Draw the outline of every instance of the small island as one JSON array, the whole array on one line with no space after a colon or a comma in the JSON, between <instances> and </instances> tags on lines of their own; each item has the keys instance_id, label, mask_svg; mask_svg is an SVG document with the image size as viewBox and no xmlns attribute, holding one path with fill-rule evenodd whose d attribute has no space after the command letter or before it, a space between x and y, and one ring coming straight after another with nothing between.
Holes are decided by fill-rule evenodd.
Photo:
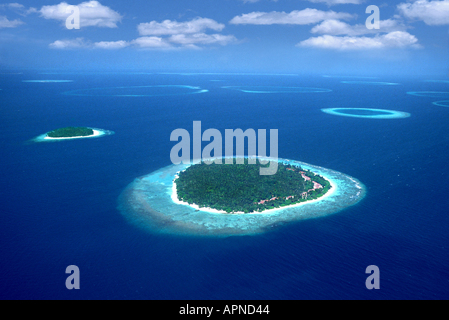
<instances>
[{"instance_id":1,"label":"small island","mask_svg":"<svg viewBox=\"0 0 449 320\"><path fill-rule=\"evenodd\" d=\"M268 210L285 207L320 198L332 188L331 183L323 177L310 171L295 165L279 163L277 173L273 175L259 175L260 166L269 167L269 163L264 165L249 164L246 157L243 164L236 164L234 158L234 165L226 164L208 164L203 161L187 168L176 176L174 182L175 199L182 203L201 208L214 209L223 213L258 213Z\"/></svg>"},{"instance_id":2,"label":"small island","mask_svg":"<svg viewBox=\"0 0 449 320\"><path fill-rule=\"evenodd\" d=\"M62 128L51 131L47 133L47 136L51 138L66 138L81 137L85 137L94 135L94 130L90 128L84 127L65 127L67 128Z\"/></svg>"},{"instance_id":3,"label":"small island","mask_svg":"<svg viewBox=\"0 0 449 320\"><path fill-rule=\"evenodd\" d=\"M79 139L92 138L97 138L105 136L114 134L114 132L112 131L102 129L86 127L63 127L65 128L56 129L40 135L34 138L26 143L57 142L67 140Z\"/></svg>"}]
</instances>

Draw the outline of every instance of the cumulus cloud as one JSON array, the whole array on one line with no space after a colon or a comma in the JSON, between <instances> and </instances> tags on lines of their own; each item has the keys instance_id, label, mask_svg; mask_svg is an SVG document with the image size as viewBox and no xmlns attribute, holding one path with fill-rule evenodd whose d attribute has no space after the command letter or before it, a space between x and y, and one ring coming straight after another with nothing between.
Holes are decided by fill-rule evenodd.
<instances>
[{"instance_id":1,"label":"cumulus cloud","mask_svg":"<svg viewBox=\"0 0 449 320\"><path fill-rule=\"evenodd\" d=\"M129 43L126 41L120 40L122 41L103 41L94 43L94 45L92 45L96 48L107 49L118 49L123 48L129 46Z\"/></svg>"},{"instance_id":2,"label":"cumulus cloud","mask_svg":"<svg viewBox=\"0 0 449 320\"><path fill-rule=\"evenodd\" d=\"M23 5L16 3L6 3L4 4L0 4L0 9L5 10L9 10L14 12L17 14L24 16L23 12L25 12L25 8ZM24 24L24 22L18 19L13 20L9 20L6 16L2 15L0 15L0 28L14 28L20 25Z\"/></svg>"},{"instance_id":3,"label":"cumulus cloud","mask_svg":"<svg viewBox=\"0 0 449 320\"><path fill-rule=\"evenodd\" d=\"M75 38L77 39L59 40L58 40L50 44L50 48L57 49L67 49L80 48L87 47L90 45L83 39L85 38Z\"/></svg>"},{"instance_id":4,"label":"cumulus cloud","mask_svg":"<svg viewBox=\"0 0 449 320\"><path fill-rule=\"evenodd\" d=\"M405 17L410 19L414 19L421 20L428 25L444 25L449 24L449 0L435 1L419 0L409 3L402 3L397 6L400 13Z\"/></svg>"},{"instance_id":5,"label":"cumulus cloud","mask_svg":"<svg viewBox=\"0 0 449 320\"><path fill-rule=\"evenodd\" d=\"M81 37L80 38L72 39L58 40L50 44L49 47L53 49L87 49L85 48L92 49L118 49L126 47L130 45L130 43L126 41L106 41L96 42L92 43L91 41L87 41Z\"/></svg>"},{"instance_id":6,"label":"cumulus cloud","mask_svg":"<svg viewBox=\"0 0 449 320\"><path fill-rule=\"evenodd\" d=\"M117 23L121 21L121 15L115 11L97 1L91 1L87 2L83 2L77 5L80 11L80 27L86 27L90 26L114 28L117 27ZM65 23L66 20L72 13L66 13L66 9L70 5L65 2L59 3L61 4L44 6L38 11L44 19L53 19L62 21Z\"/></svg>"},{"instance_id":7,"label":"cumulus cloud","mask_svg":"<svg viewBox=\"0 0 449 320\"><path fill-rule=\"evenodd\" d=\"M18 3L6 3L4 4L0 4L0 9L13 11L13 12L22 16L26 16L31 13L36 13L39 11L35 8L31 7L28 9L23 5Z\"/></svg>"},{"instance_id":8,"label":"cumulus cloud","mask_svg":"<svg viewBox=\"0 0 449 320\"><path fill-rule=\"evenodd\" d=\"M0 28L13 28L23 24L25 23L20 20L7 20L9 19L5 16L0 16Z\"/></svg>"},{"instance_id":9,"label":"cumulus cloud","mask_svg":"<svg viewBox=\"0 0 449 320\"><path fill-rule=\"evenodd\" d=\"M126 41L122 40L118 41L103 41L92 43L81 38L65 40L58 40L48 45L53 49L76 49L83 48L106 49L119 49L132 46L134 47L146 49L174 49L178 48L197 49L202 48L198 45L210 45L214 44L225 45L238 40L233 36L229 36L217 34L208 35L208 34L201 33L199 34L185 34L173 35L167 38L151 36L152 37L140 37L131 41Z\"/></svg>"},{"instance_id":10,"label":"cumulus cloud","mask_svg":"<svg viewBox=\"0 0 449 320\"><path fill-rule=\"evenodd\" d=\"M4 8L17 9L22 9L26 8L22 5L18 3L7 3L5 4L0 4L0 8Z\"/></svg>"},{"instance_id":11,"label":"cumulus cloud","mask_svg":"<svg viewBox=\"0 0 449 320\"><path fill-rule=\"evenodd\" d=\"M325 3L330 6L334 5L343 4L360 4L366 1L364 0L308 0L309 2L318 3Z\"/></svg>"},{"instance_id":12,"label":"cumulus cloud","mask_svg":"<svg viewBox=\"0 0 449 320\"><path fill-rule=\"evenodd\" d=\"M387 33L395 31L404 31L408 28L404 24L397 20L392 19L382 20L380 22L380 29L368 29L365 24L350 25L344 22L338 20L330 19L331 20L326 20L319 24L315 26L311 29L311 33L325 34L330 35L344 35L355 36L374 33Z\"/></svg>"},{"instance_id":13,"label":"cumulus cloud","mask_svg":"<svg viewBox=\"0 0 449 320\"><path fill-rule=\"evenodd\" d=\"M211 29L217 31L221 31L226 26L223 24L221 24L211 19L198 17L190 21L185 22L181 22L166 20L160 23L156 21L152 21L148 23L140 23L138 26L138 30L140 35L146 36L155 35L153 36L168 35L183 34L200 33L207 29Z\"/></svg>"},{"instance_id":14,"label":"cumulus cloud","mask_svg":"<svg viewBox=\"0 0 449 320\"><path fill-rule=\"evenodd\" d=\"M161 21L163 22L152 21L148 23L140 23L138 26L138 31L140 35L144 36L132 42L140 47L161 48L191 48L198 49L200 45L214 45L212 44L225 45L237 41L233 35L211 34L205 34L206 30L222 31L226 25L207 18L198 17L187 22L180 22L169 20Z\"/></svg>"},{"instance_id":15,"label":"cumulus cloud","mask_svg":"<svg viewBox=\"0 0 449 320\"><path fill-rule=\"evenodd\" d=\"M382 48L397 48L412 47L417 48L419 47L417 38L415 36L403 31L396 31L381 35L377 35L374 37L363 37L345 36L341 37L329 35L325 35L317 37L313 37L296 44L300 47L311 47L328 49L347 50L379 49Z\"/></svg>"},{"instance_id":16,"label":"cumulus cloud","mask_svg":"<svg viewBox=\"0 0 449 320\"><path fill-rule=\"evenodd\" d=\"M184 45L209 44L216 44L225 45L238 40L232 35L226 35L214 34L210 35L202 33L187 35L185 34L173 35L168 39L170 42Z\"/></svg>"},{"instance_id":17,"label":"cumulus cloud","mask_svg":"<svg viewBox=\"0 0 449 320\"><path fill-rule=\"evenodd\" d=\"M131 41L131 43L141 48L152 48L156 49L159 48L163 49L170 48L173 46L164 39L160 37L156 37L152 36L153 37L141 37Z\"/></svg>"},{"instance_id":18,"label":"cumulus cloud","mask_svg":"<svg viewBox=\"0 0 449 320\"><path fill-rule=\"evenodd\" d=\"M130 41L104 41L93 43L85 42L82 37L74 40L57 40L49 46L55 49L82 48L113 49L119 49L127 47L132 47L148 49L173 49L182 48L199 49L203 46L210 45L226 45L238 41L233 35L211 34L200 32L209 29L221 31L225 26L211 19L203 18L198 18L185 22L179 22L167 20L160 23L153 21L149 23L142 23L138 25L138 30L141 37Z\"/></svg>"},{"instance_id":19,"label":"cumulus cloud","mask_svg":"<svg viewBox=\"0 0 449 320\"><path fill-rule=\"evenodd\" d=\"M329 11L323 11L315 9L307 8L301 11L296 10L289 13L273 11L274 12L253 12L234 17L230 22L232 24L248 24L261 25L284 24L304 25L317 23L324 20L333 19L341 19L345 20L353 18L355 16L348 13Z\"/></svg>"},{"instance_id":20,"label":"cumulus cloud","mask_svg":"<svg viewBox=\"0 0 449 320\"><path fill-rule=\"evenodd\" d=\"M303 1L307 1L315 3L325 3L329 6L341 4L359 4L365 2L365 0L305 0ZM239 0L242 1L245 3L255 3L261 1L259 0ZM270 1L276 2L279 0L272 0Z\"/></svg>"}]
</instances>

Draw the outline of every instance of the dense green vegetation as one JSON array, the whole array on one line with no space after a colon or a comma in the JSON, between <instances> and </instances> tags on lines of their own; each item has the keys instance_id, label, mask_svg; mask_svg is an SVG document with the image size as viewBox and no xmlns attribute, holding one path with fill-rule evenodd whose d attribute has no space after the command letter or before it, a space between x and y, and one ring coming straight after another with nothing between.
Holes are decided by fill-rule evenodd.
<instances>
[{"instance_id":1,"label":"dense green vegetation","mask_svg":"<svg viewBox=\"0 0 449 320\"><path fill-rule=\"evenodd\" d=\"M260 164L249 164L246 158L244 164L217 164L213 163L209 165L203 162L189 167L184 171L179 173L179 177L176 181L178 199L191 204L195 203L201 207L208 207L224 211L228 213L239 212L247 213L256 211L261 212L265 210L286 206L320 197L326 193L331 187L330 183L322 177L311 172L304 170L297 166L278 164L278 172L273 175L259 175ZM323 188L315 189L312 181L319 183ZM301 172L312 179L308 181L304 179ZM307 191L307 198L303 195ZM261 200L270 200L262 203Z\"/></svg>"},{"instance_id":2,"label":"dense green vegetation","mask_svg":"<svg viewBox=\"0 0 449 320\"><path fill-rule=\"evenodd\" d=\"M47 134L48 137L57 138L68 137L72 137L89 136L94 134L93 130L89 128L83 127L65 127L67 128L62 128L54 130L48 133Z\"/></svg>"}]
</instances>

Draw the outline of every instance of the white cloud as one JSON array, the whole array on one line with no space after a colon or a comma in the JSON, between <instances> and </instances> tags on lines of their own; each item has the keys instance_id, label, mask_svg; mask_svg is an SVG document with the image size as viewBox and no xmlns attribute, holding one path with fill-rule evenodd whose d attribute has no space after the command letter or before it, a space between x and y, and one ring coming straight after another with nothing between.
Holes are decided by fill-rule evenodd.
<instances>
[{"instance_id":1,"label":"white cloud","mask_svg":"<svg viewBox=\"0 0 449 320\"><path fill-rule=\"evenodd\" d=\"M309 2L318 3L325 3L330 6L334 5L343 4L359 4L365 2L365 0L308 0Z\"/></svg>"},{"instance_id":2,"label":"white cloud","mask_svg":"<svg viewBox=\"0 0 449 320\"><path fill-rule=\"evenodd\" d=\"M296 44L300 47L311 47L328 49L347 50L379 49L382 48L395 48L412 47L417 48L419 47L417 38L409 33L402 31L396 31L381 35L377 35L374 37L361 37L347 36L341 37L329 35L325 35L317 37L313 37Z\"/></svg>"},{"instance_id":3,"label":"white cloud","mask_svg":"<svg viewBox=\"0 0 449 320\"><path fill-rule=\"evenodd\" d=\"M380 29L368 29L365 24L350 25L344 22L337 20L331 19L323 21L321 24L315 26L311 29L311 33L315 33L331 35L344 35L355 36L367 34L378 33L387 33L395 31L404 31L408 28L399 21L393 19L381 20L380 23Z\"/></svg>"},{"instance_id":4,"label":"white cloud","mask_svg":"<svg viewBox=\"0 0 449 320\"><path fill-rule=\"evenodd\" d=\"M32 7L28 9L23 5L18 3L7 3L5 4L0 4L0 9L9 10L10 10L22 16L26 16L31 13L37 13L38 11L37 9Z\"/></svg>"},{"instance_id":5,"label":"white cloud","mask_svg":"<svg viewBox=\"0 0 449 320\"><path fill-rule=\"evenodd\" d=\"M123 48L129 46L129 43L126 41L120 40L122 41L103 41L94 43L94 47L96 48L105 49L118 49Z\"/></svg>"},{"instance_id":6,"label":"white cloud","mask_svg":"<svg viewBox=\"0 0 449 320\"><path fill-rule=\"evenodd\" d=\"M210 35L202 33L190 35L181 34L177 35L173 35L167 39L171 42L183 45L210 44L216 44L225 45L238 40L232 35L226 35L214 34Z\"/></svg>"},{"instance_id":7,"label":"white cloud","mask_svg":"<svg viewBox=\"0 0 449 320\"><path fill-rule=\"evenodd\" d=\"M330 6L337 4L359 4L363 2L365 2L365 0L304 0L309 2L318 3L323 2ZM261 1L259 0L239 0L242 1L245 3L255 3ZM272 0L270 1L276 2L279 0Z\"/></svg>"},{"instance_id":8,"label":"white cloud","mask_svg":"<svg viewBox=\"0 0 449 320\"><path fill-rule=\"evenodd\" d=\"M92 43L89 41L87 41L80 37L81 38L72 39L58 40L50 44L49 47L53 49L80 49L80 48L84 49L88 48L89 49L93 48L104 49L118 49L126 47L130 45L127 41L104 41Z\"/></svg>"},{"instance_id":9,"label":"white cloud","mask_svg":"<svg viewBox=\"0 0 449 320\"><path fill-rule=\"evenodd\" d=\"M337 20L332 19L328 20L324 20L321 24L317 25L312 28L311 33L316 33L334 35L338 35L345 34L349 35L360 34L362 28L367 29L365 25L360 28L361 25L352 26L344 22Z\"/></svg>"},{"instance_id":10,"label":"white cloud","mask_svg":"<svg viewBox=\"0 0 449 320\"><path fill-rule=\"evenodd\" d=\"M57 49L67 49L80 48L87 47L90 45L89 44L85 42L83 38L75 38L77 39L62 40L58 40L50 44L50 48Z\"/></svg>"},{"instance_id":11,"label":"white cloud","mask_svg":"<svg viewBox=\"0 0 449 320\"><path fill-rule=\"evenodd\" d=\"M90 1L88 2L83 2L77 5L80 10L80 27L86 27L90 26L114 28L117 27L117 23L121 21L121 15L108 7L103 5L97 1ZM70 5L65 2L61 2L60 4L55 5L43 6L39 11L44 19L53 19L62 21L65 23L66 19L70 16L70 13L66 13L66 8Z\"/></svg>"},{"instance_id":12,"label":"white cloud","mask_svg":"<svg viewBox=\"0 0 449 320\"><path fill-rule=\"evenodd\" d=\"M18 9L22 9L26 8L22 5L18 3L7 3L5 4L0 4L0 8L5 8Z\"/></svg>"},{"instance_id":13,"label":"white cloud","mask_svg":"<svg viewBox=\"0 0 449 320\"><path fill-rule=\"evenodd\" d=\"M136 45L141 48L163 48L161 49L173 47L173 46L164 39L160 37L140 37L130 42L135 45Z\"/></svg>"},{"instance_id":14,"label":"white cloud","mask_svg":"<svg viewBox=\"0 0 449 320\"><path fill-rule=\"evenodd\" d=\"M349 13L329 11L324 11L308 8L300 11L296 10L289 13L273 11L274 12L253 12L235 17L229 22L233 24L250 24L261 25L284 24L304 25L317 23L324 20L333 19L349 19L355 17Z\"/></svg>"},{"instance_id":15,"label":"white cloud","mask_svg":"<svg viewBox=\"0 0 449 320\"><path fill-rule=\"evenodd\" d=\"M186 34L173 35L167 38L157 37L140 37L131 41L126 41L122 40L118 41L103 41L92 43L81 38L62 40L58 40L50 44L50 48L57 49L77 49L81 48L112 49L119 49L131 46L139 48L154 49L175 49L179 48L190 49L202 49L197 45L210 45L214 44L225 45L238 40L233 36L229 36L217 34L208 35L203 33L198 34Z\"/></svg>"},{"instance_id":16,"label":"white cloud","mask_svg":"<svg viewBox=\"0 0 449 320\"><path fill-rule=\"evenodd\" d=\"M0 28L14 28L20 25L24 24L24 22L18 19L13 20L9 20L6 16L0 15ZM13 11L17 14L24 16L23 12L25 12L25 8L23 5L16 3L7 3L5 4L0 4L0 9Z\"/></svg>"},{"instance_id":17,"label":"white cloud","mask_svg":"<svg viewBox=\"0 0 449 320\"><path fill-rule=\"evenodd\" d=\"M211 19L203 18L197 18L190 21L180 23L175 21L166 20L160 23L153 21L149 23L139 24L138 29L141 37L130 41L102 41L94 43L86 42L81 37L74 40L59 40L49 45L52 48L59 49L76 48L118 49L130 46L138 48L157 49L200 49L200 46L211 45L226 45L238 41L233 35L211 34L207 34L201 31L207 29L211 29L221 31L225 26Z\"/></svg>"},{"instance_id":18,"label":"white cloud","mask_svg":"<svg viewBox=\"0 0 449 320\"><path fill-rule=\"evenodd\" d=\"M382 41L386 47L405 47L410 46L416 48L420 47L420 46L417 42L419 41L418 40L415 36L403 31L394 31L380 37Z\"/></svg>"},{"instance_id":19,"label":"white cloud","mask_svg":"<svg viewBox=\"0 0 449 320\"><path fill-rule=\"evenodd\" d=\"M207 29L211 29L217 31L221 31L226 26L223 24L221 24L211 19L198 17L190 21L185 22L181 22L166 20L160 23L155 21L152 21L148 23L139 23L138 28L139 34L144 36L157 35L166 35L185 34L198 33L202 32Z\"/></svg>"},{"instance_id":20,"label":"white cloud","mask_svg":"<svg viewBox=\"0 0 449 320\"><path fill-rule=\"evenodd\" d=\"M330 6L332 5L343 4L359 4L365 2L365 0L304 0L307 1L315 3L325 3ZM245 3L255 3L261 1L259 0L240 0L243 1ZM279 0L272 0L270 1L276 2Z\"/></svg>"},{"instance_id":21,"label":"white cloud","mask_svg":"<svg viewBox=\"0 0 449 320\"><path fill-rule=\"evenodd\" d=\"M437 1L418 0L411 3L402 3L397 6L398 9L403 16L412 19L416 19L424 21L428 25L444 25L449 24L449 0Z\"/></svg>"},{"instance_id":22,"label":"white cloud","mask_svg":"<svg viewBox=\"0 0 449 320\"><path fill-rule=\"evenodd\" d=\"M165 40L159 37L141 37L134 40L128 42L123 40L115 41L102 41L93 43L89 41L85 41L84 38L69 39L63 40L58 40L50 44L49 47L53 49L109 49L111 50L124 48L130 46L134 46L140 48L148 48L159 49L170 48L173 46Z\"/></svg>"},{"instance_id":23,"label":"white cloud","mask_svg":"<svg viewBox=\"0 0 449 320\"><path fill-rule=\"evenodd\" d=\"M140 35L144 36L132 42L140 47L161 48L188 48L199 49L199 45L211 45L215 44L224 45L237 41L233 35L209 34L204 33L207 30L222 31L226 25L207 18L198 17L187 22L180 22L169 20L161 21L163 22L152 21L148 23L140 23L138 26L138 31Z\"/></svg>"},{"instance_id":24,"label":"white cloud","mask_svg":"<svg viewBox=\"0 0 449 320\"><path fill-rule=\"evenodd\" d=\"M0 16L0 28L13 28L23 24L25 23L20 20L8 20L6 16Z\"/></svg>"}]
</instances>

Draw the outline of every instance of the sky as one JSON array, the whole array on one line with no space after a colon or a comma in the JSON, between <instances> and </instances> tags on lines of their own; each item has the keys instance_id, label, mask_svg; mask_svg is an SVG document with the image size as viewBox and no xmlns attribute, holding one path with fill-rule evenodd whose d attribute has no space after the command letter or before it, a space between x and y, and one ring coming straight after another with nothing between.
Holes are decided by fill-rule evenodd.
<instances>
[{"instance_id":1,"label":"sky","mask_svg":"<svg viewBox=\"0 0 449 320\"><path fill-rule=\"evenodd\" d=\"M27 69L46 70L170 72L325 74L377 75L381 74L449 76L448 46L449 42L449 0L401 0L395 1L351 0L175 0L92 1L76 2L18 0L20 1L0 3L0 70L18 70ZM373 11L365 12L370 4L378 7L380 20L377 28L368 29L373 25ZM68 17L75 14L79 9L79 28L72 28L77 20Z\"/></svg>"}]
</instances>

